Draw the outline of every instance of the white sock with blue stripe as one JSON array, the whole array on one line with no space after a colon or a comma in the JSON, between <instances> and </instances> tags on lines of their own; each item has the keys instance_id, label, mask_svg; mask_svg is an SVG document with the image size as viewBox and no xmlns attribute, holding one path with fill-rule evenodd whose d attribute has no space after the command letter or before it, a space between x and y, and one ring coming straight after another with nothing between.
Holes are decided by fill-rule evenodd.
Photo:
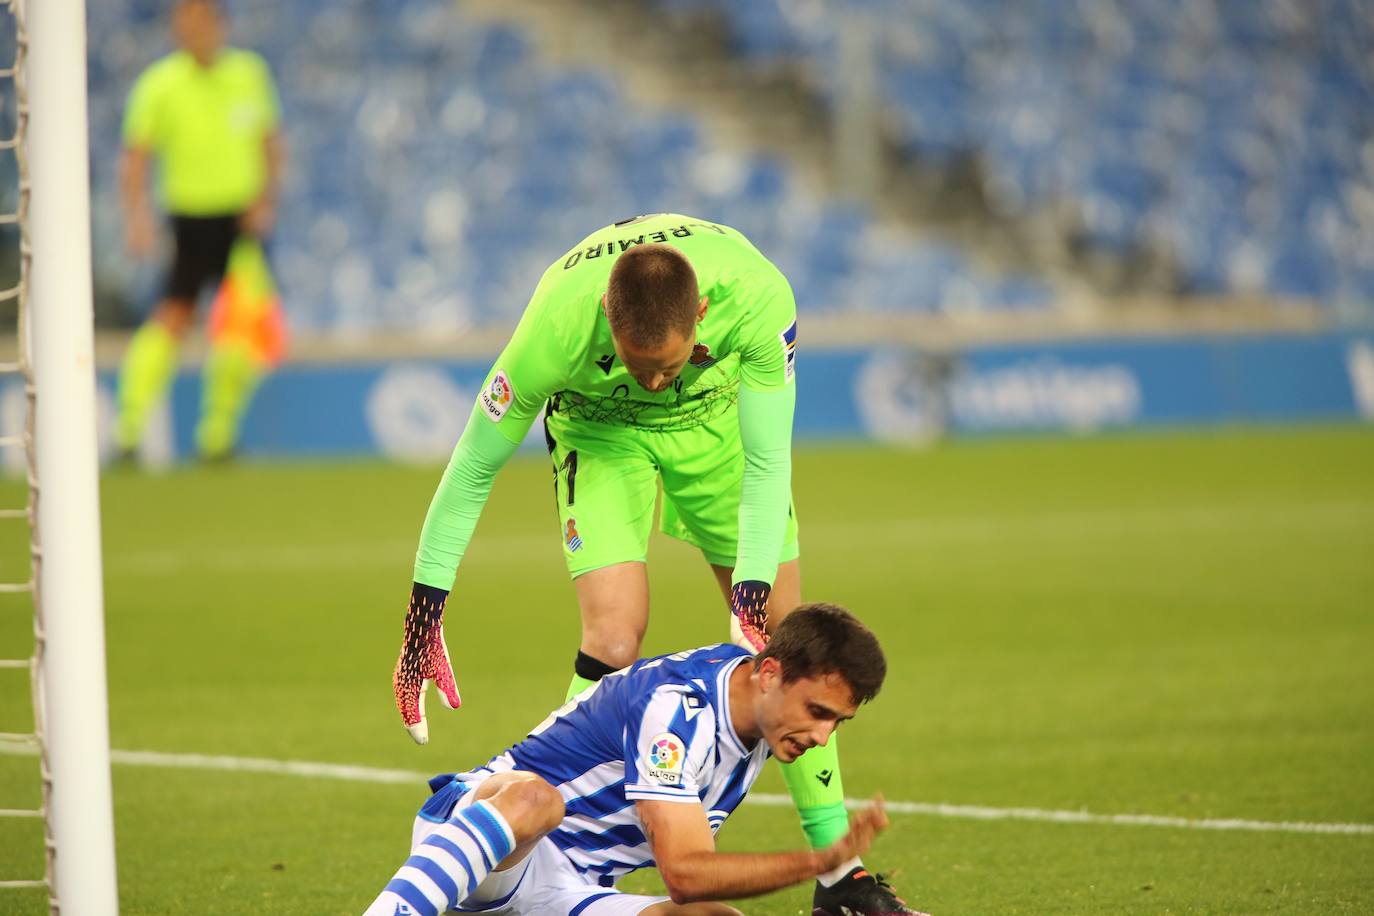
<instances>
[{"instance_id":1,"label":"white sock with blue stripe","mask_svg":"<svg viewBox=\"0 0 1374 916\"><path fill-rule=\"evenodd\" d=\"M487 802L477 802L458 811L417 846L408 859L363 916L436 916L457 906L458 902L467 897L515 846L515 838L509 825L498 811Z\"/></svg>"}]
</instances>

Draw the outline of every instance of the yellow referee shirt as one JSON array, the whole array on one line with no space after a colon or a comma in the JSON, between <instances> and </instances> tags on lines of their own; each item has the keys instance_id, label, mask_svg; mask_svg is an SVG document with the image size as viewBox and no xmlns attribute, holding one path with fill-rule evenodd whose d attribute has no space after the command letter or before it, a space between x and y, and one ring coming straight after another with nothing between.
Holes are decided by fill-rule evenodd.
<instances>
[{"instance_id":1,"label":"yellow referee shirt","mask_svg":"<svg viewBox=\"0 0 1374 916\"><path fill-rule=\"evenodd\" d=\"M190 53L178 50L146 68L131 89L124 120L123 139L126 146L152 151L159 158L161 198L168 211L177 215L208 216L242 212L260 196L268 179L264 139L277 128L281 112L269 68L260 56L244 49L224 49L210 67L201 67Z\"/></svg>"}]
</instances>

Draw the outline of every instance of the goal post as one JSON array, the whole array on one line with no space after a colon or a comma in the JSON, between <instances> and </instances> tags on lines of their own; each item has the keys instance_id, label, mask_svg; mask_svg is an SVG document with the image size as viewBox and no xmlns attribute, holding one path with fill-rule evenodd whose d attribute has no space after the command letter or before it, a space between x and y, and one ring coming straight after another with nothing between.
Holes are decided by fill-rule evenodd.
<instances>
[{"instance_id":1,"label":"goal post","mask_svg":"<svg viewBox=\"0 0 1374 916\"><path fill-rule=\"evenodd\" d=\"M104 916L117 913L98 495L98 468L89 201L85 13L83 0L20 0L28 39L26 88L28 98L27 163L30 179L29 234L32 245L27 310L35 393L34 442L38 486L35 521L35 597L43 629L44 650L39 678L43 711L42 728L51 780L48 816L54 844L52 908L73 916Z\"/></svg>"}]
</instances>

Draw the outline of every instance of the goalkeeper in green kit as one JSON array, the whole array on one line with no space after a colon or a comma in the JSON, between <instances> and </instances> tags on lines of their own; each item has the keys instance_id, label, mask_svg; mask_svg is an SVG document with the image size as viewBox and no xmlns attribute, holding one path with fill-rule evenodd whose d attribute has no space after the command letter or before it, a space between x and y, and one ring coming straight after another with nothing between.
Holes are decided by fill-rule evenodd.
<instances>
[{"instance_id":1,"label":"goalkeeper in green kit","mask_svg":"<svg viewBox=\"0 0 1374 916\"><path fill-rule=\"evenodd\" d=\"M649 595L645 562L659 480L663 490L661 529L701 549L728 603L733 639L757 652L774 625L801 603L797 522L791 499L791 434L795 401L796 309L789 283L775 267L737 230L688 216L663 214L634 218L594 232L546 269L510 341L490 371L426 516L417 555L403 644L394 674L395 697L405 725L418 744L428 741L423 692L431 680L450 709L461 703L442 633L443 605L496 474L515 451L541 410L554 474L562 546L581 610L582 638L568 697L637 659L648 621ZM834 738L784 766L784 775L813 848L829 847L849 830ZM911 913L886 884L853 859L817 881L816 914Z\"/></svg>"}]
</instances>

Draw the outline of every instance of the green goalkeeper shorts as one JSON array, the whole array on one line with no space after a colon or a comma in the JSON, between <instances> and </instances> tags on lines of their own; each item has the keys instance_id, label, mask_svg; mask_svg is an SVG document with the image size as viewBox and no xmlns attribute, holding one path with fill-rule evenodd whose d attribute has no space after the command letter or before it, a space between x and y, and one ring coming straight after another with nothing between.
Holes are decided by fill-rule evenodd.
<instances>
[{"instance_id":1,"label":"green goalkeeper shorts","mask_svg":"<svg viewBox=\"0 0 1374 916\"><path fill-rule=\"evenodd\" d=\"M555 414L545 418L545 431L554 474L557 507L564 555L571 577L616 563L646 560L660 478L664 495L660 526L664 533L698 547L710 563L733 569L737 554L739 504L744 464L737 410L730 410L696 428L656 431L575 420ZM791 505L779 564L799 556L798 528L795 511Z\"/></svg>"}]
</instances>

